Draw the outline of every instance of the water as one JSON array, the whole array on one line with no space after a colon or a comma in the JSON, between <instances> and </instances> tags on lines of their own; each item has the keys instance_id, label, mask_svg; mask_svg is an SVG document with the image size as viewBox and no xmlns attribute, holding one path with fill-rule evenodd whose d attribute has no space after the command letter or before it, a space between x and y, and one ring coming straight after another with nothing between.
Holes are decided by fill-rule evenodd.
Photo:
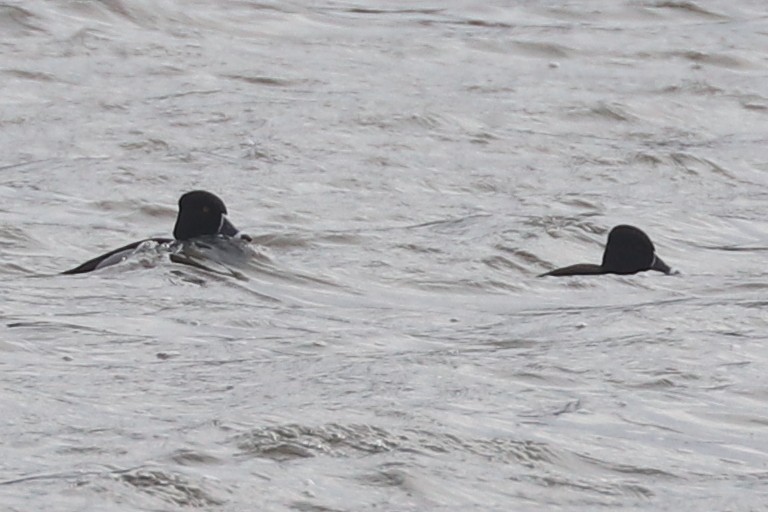
<instances>
[{"instance_id":1,"label":"water","mask_svg":"<svg viewBox=\"0 0 768 512\"><path fill-rule=\"evenodd\" d=\"M300 510L762 510L768 497L766 298L768 97L765 92L767 16L763 2L561 1L344 2L82 1L7 1L0 6L2 60L0 226L2 292L0 501L2 510ZM180 194L191 189L209 189L226 200L233 223L254 236L253 259L228 275L173 264L150 251L114 268L80 276L55 275L97 254L144 237L170 235ZM659 255L681 274L537 279L554 266L598 261L608 229L621 222L640 226L654 239Z\"/></svg>"}]
</instances>

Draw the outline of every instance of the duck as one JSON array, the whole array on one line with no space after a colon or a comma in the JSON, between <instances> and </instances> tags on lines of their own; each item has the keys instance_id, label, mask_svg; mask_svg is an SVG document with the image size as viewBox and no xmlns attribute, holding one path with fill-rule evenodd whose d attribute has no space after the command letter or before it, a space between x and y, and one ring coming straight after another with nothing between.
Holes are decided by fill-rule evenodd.
<instances>
[{"instance_id":1,"label":"duck","mask_svg":"<svg viewBox=\"0 0 768 512\"><path fill-rule=\"evenodd\" d=\"M230 221L227 217L227 209L223 201L213 193L202 190L194 190L183 194L178 201L178 213L173 231L173 238L148 238L131 243L91 259L71 269L60 273L64 275L71 275L87 273L120 263L133 253L137 248L149 242L160 244L171 245L177 242L186 242L202 237L218 236L230 238L239 238L250 242L251 238L247 235L240 232Z\"/></svg>"},{"instance_id":2,"label":"duck","mask_svg":"<svg viewBox=\"0 0 768 512\"><path fill-rule=\"evenodd\" d=\"M609 233L601 265L581 263L552 270L538 276L566 276L611 274L628 275L650 270L661 272L668 275L672 273L671 268L656 254L654 245L648 235L639 228L629 225L617 225Z\"/></svg>"}]
</instances>

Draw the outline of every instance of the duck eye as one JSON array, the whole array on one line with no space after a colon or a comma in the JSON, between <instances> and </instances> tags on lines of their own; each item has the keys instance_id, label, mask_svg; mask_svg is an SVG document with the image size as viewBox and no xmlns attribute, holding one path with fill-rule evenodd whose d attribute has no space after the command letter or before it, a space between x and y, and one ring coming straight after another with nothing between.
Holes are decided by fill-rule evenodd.
<instances>
[{"instance_id":1,"label":"duck eye","mask_svg":"<svg viewBox=\"0 0 768 512\"><path fill-rule=\"evenodd\" d=\"M207 213L206 214L210 212L210 208L208 206L204 206L203 209L203 213Z\"/></svg>"}]
</instances>

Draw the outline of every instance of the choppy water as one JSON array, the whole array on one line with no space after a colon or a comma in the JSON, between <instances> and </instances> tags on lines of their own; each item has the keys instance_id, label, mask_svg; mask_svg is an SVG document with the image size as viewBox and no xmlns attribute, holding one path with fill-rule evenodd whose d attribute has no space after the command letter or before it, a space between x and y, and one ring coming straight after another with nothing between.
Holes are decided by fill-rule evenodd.
<instances>
[{"instance_id":1,"label":"choppy water","mask_svg":"<svg viewBox=\"0 0 768 512\"><path fill-rule=\"evenodd\" d=\"M767 201L768 197L768 11L763 1L358 1L6 0L0 4L0 142L0 252L2 335L0 342L0 503L3 511L270 510L327 511L390 510L763 510L768 499ZM152 252L100 272L75 277L54 275L99 253L143 237L170 234L180 193L207 188L225 199L233 222L256 237L252 261L230 276L170 264ZM599 261L606 232L618 223L637 224L651 235L661 256L681 275L552 279L535 276L562 264Z\"/></svg>"}]
</instances>

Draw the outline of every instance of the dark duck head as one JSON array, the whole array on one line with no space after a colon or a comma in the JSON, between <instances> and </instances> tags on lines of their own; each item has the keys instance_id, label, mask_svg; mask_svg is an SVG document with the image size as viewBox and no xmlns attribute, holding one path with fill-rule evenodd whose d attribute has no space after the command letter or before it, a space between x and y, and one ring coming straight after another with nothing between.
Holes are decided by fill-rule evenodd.
<instances>
[{"instance_id":1,"label":"dark duck head","mask_svg":"<svg viewBox=\"0 0 768 512\"><path fill-rule=\"evenodd\" d=\"M655 248L648 235L638 228L628 225L620 225L615 227L610 231L601 265L591 264L577 264L553 270L541 276L559 276L613 274L627 275L649 270L655 270L667 274L671 274L671 268L659 257L655 253Z\"/></svg>"},{"instance_id":2,"label":"dark duck head","mask_svg":"<svg viewBox=\"0 0 768 512\"><path fill-rule=\"evenodd\" d=\"M237 236L239 232L226 216L228 212L223 201L212 193L204 191L194 191L183 194L178 202L179 210L173 233L175 240L184 241L202 236L219 234L232 237Z\"/></svg>"}]
</instances>

